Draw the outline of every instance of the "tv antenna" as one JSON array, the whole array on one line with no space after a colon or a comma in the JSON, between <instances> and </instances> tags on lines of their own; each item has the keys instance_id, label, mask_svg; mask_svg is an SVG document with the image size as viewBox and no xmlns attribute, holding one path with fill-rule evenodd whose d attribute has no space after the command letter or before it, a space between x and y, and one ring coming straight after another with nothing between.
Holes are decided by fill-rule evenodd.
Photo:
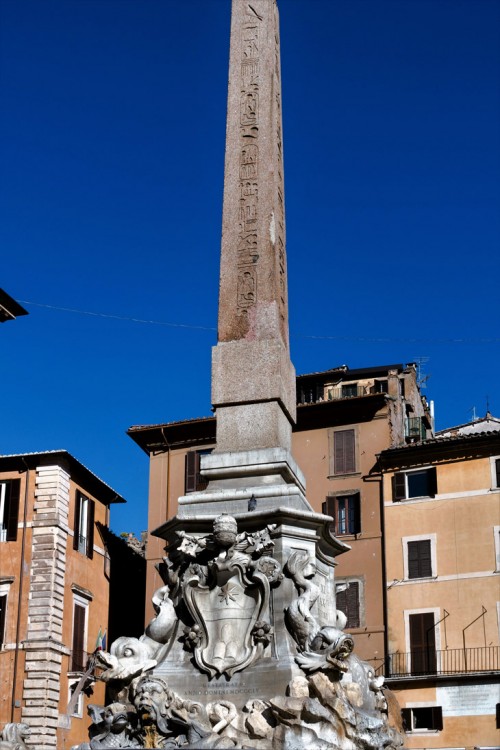
<instances>
[{"instance_id":1,"label":"tv antenna","mask_svg":"<svg viewBox=\"0 0 500 750\"><path fill-rule=\"evenodd\" d=\"M416 365L417 375L417 384L420 389L427 388L427 382L430 378L430 374L424 374L424 367L431 357L425 356L421 356L419 357L415 357L414 361Z\"/></svg>"}]
</instances>

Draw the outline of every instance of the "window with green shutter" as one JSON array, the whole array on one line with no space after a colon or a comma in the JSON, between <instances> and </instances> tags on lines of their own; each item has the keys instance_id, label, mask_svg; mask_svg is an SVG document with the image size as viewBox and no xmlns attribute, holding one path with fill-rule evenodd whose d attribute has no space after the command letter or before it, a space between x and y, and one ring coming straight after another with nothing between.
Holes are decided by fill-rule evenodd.
<instances>
[{"instance_id":1,"label":"window with green shutter","mask_svg":"<svg viewBox=\"0 0 500 750\"><path fill-rule=\"evenodd\" d=\"M354 428L345 430L336 430L333 434L333 473L337 475L356 473L356 459L355 432Z\"/></svg>"},{"instance_id":2,"label":"window with green shutter","mask_svg":"<svg viewBox=\"0 0 500 750\"><path fill-rule=\"evenodd\" d=\"M359 581L348 581L347 587L343 590L337 591L336 598L336 608L345 614L347 620L345 628L356 628L360 627L360 586Z\"/></svg>"},{"instance_id":3,"label":"window with green shutter","mask_svg":"<svg viewBox=\"0 0 500 750\"><path fill-rule=\"evenodd\" d=\"M411 541L407 541L408 559L408 578L413 579L432 577L431 541L430 538L425 540Z\"/></svg>"}]
</instances>

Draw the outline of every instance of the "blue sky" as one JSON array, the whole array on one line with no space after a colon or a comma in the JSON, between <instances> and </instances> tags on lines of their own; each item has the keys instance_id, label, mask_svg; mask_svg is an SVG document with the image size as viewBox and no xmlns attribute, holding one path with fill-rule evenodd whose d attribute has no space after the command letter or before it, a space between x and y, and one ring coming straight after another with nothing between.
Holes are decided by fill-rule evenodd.
<instances>
[{"instance_id":1,"label":"blue sky","mask_svg":"<svg viewBox=\"0 0 500 750\"><path fill-rule=\"evenodd\" d=\"M0 208L1 286L26 306L30 315L2 326L2 454L65 448L123 495L129 504L113 509L112 526L116 532L146 528L148 457L124 434L128 427L210 414L210 355L216 336L230 8L228 0L0 0ZM291 352L298 374L346 364L353 368L426 358L427 398L435 400L438 429L484 415L488 396L491 412L500 417L498 295L500 230L500 4L497 0L280 0Z\"/></svg>"}]
</instances>

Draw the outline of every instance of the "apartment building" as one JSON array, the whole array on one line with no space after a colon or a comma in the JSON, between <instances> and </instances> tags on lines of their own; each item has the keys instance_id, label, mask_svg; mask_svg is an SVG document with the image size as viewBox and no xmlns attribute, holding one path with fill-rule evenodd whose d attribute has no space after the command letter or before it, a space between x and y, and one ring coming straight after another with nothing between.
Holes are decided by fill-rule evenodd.
<instances>
[{"instance_id":1,"label":"apartment building","mask_svg":"<svg viewBox=\"0 0 500 750\"><path fill-rule=\"evenodd\" d=\"M384 500L388 639L388 653L385 663L386 680L398 697L408 733L407 748L495 748L499 746L500 710L500 421L487 414L485 418L437 433L434 439L382 451L377 468L381 473Z\"/></svg>"},{"instance_id":2,"label":"apartment building","mask_svg":"<svg viewBox=\"0 0 500 750\"><path fill-rule=\"evenodd\" d=\"M126 501L65 450L48 452L0 456L0 671L2 678L0 689L0 730L7 722L27 722L31 728L30 745L40 750L63 750L87 739L87 704L104 702L104 686L85 679L89 655L100 644L108 625L109 583L109 560L99 529L108 528L110 504ZM70 703L74 689L79 685L78 698Z\"/></svg>"},{"instance_id":3,"label":"apartment building","mask_svg":"<svg viewBox=\"0 0 500 750\"><path fill-rule=\"evenodd\" d=\"M297 380L297 422L293 429L292 452L306 479L307 497L314 510L324 512L333 517L332 532L352 549L339 557L336 571L338 607L346 612L348 618L347 629L354 635L358 654L379 664L385 654L384 585L380 481L370 477L378 453L386 448L431 435L432 427L429 410L419 391L415 365L397 364L351 370L346 366L300 376ZM147 562L147 604L162 582L154 566L162 559L164 542L151 533L176 513L178 497L207 486L203 474L203 454L216 448L216 416L174 422L130 427L128 434L149 455L150 463ZM149 609L146 619L153 615Z\"/></svg>"}]
</instances>

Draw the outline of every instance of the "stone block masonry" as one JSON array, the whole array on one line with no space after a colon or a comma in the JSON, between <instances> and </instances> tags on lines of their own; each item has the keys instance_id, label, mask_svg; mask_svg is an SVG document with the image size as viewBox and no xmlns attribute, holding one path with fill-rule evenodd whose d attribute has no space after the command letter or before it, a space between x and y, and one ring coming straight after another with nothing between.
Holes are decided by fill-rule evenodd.
<instances>
[{"instance_id":1,"label":"stone block masonry","mask_svg":"<svg viewBox=\"0 0 500 750\"><path fill-rule=\"evenodd\" d=\"M37 467L32 542L32 562L27 631L25 643L26 660L25 664L26 678L23 684L23 696L22 721L26 721L31 727L30 745L40 750L53 750L57 745L57 731L60 695L60 679L63 656L67 651L63 644L63 616L70 481L69 475L59 466Z\"/></svg>"}]
</instances>

